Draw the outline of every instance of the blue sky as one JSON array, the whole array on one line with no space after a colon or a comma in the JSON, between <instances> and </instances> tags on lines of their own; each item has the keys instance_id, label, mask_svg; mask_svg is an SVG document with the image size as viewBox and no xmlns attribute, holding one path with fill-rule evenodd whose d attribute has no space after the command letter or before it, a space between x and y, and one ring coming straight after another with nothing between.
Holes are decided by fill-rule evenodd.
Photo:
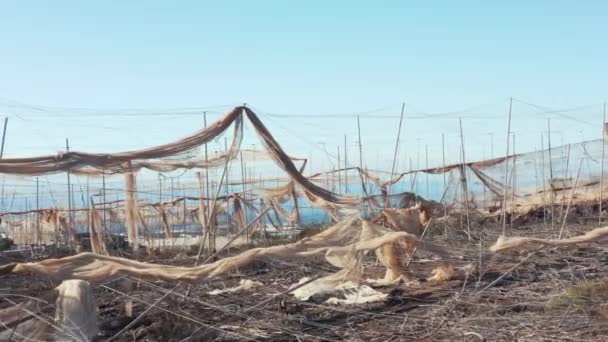
<instances>
[{"instance_id":1,"label":"blue sky","mask_svg":"<svg viewBox=\"0 0 608 342\"><path fill-rule=\"evenodd\" d=\"M551 116L554 143L579 141L599 137L608 77L605 17L608 9L605 1L512 1L508 2L460 1L411 2L407 1L313 1L301 2L271 1L15 1L2 3L0 13L0 115L10 116L6 153L11 157L55 152L63 147L65 137L69 137L74 149L89 151L117 151L169 142L200 127L203 118L197 112L209 109L211 120L230 107L245 102L256 109L290 154L314 157L316 168L326 167L329 162L318 143L323 142L332 155L347 134L349 154L356 154L356 114L361 114L365 158L370 165L389 169L401 102L406 101L406 117L400 154L414 156L428 144L431 164L440 161L441 134L446 133L448 161L458 161L458 117L462 117L468 159L488 158L492 138L496 155L503 154L509 98L514 96L513 125L518 151L531 151L540 146L540 136ZM245 144L257 143L251 133Z\"/></svg>"}]
</instances>

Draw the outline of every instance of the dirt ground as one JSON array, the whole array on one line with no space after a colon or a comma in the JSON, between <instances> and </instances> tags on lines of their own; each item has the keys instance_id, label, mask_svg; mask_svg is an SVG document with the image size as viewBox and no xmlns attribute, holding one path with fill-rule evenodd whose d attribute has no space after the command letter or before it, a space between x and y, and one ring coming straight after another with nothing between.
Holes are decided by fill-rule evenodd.
<instances>
[{"instance_id":1,"label":"dirt ground","mask_svg":"<svg viewBox=\"0 0 608 342\"><path fill-rule=\"evenodd\" d=\"M333 341L337 340L360 341L608 341L608 310L601 305L608 302L608 245L591 244L572 249L548 248L507 253L483 261L481 276L473 275L441 283L431 283L424 281L435 264L430 256L420 252L409 268L421 280L419 285L395 285L376 289L389 294L386 301L360 305L329 305L324 303L329 296L315 296L307 301L299 301L285 292L302 278L332 273L336 270L320 258L283 261L265 260L220 279L198 284L152 283L129 279L117 280L95 288L94 295L98 308L99 340L104 341L119 333L112 341ZM482 239L482 249L486 249L499 235L500 227L496 222L471 227L472 240L456 228L448 229L447 235L442 224L433 224L425 238L447 248L454 256L451 262L457 266L479 262L479 235ZM50 280L33 275L9 275L0 278L0 309L25 301L26 296L41 298L58 284ZM560 225L537 223L507 229L508 235L556 237ZM263 286L251 291L211 296L208 291L237 285L242 278L263 282ZM384 270L372 254L365 258L365 275L370 278L382 278ZM192 266L192 257L182 256L146 258L151 262ZM596 226L575 224L568 226L567 235L577 235ZM172 288L170 293L153 309L141 314ZM124 306L129 302L133 303L131 317L127 317ZM50 304L42 312L52 318L54 308ZM11 329L0 325L0 332ZM19 341L15 333L11 338Z\"/></svg>"}]
</instances>

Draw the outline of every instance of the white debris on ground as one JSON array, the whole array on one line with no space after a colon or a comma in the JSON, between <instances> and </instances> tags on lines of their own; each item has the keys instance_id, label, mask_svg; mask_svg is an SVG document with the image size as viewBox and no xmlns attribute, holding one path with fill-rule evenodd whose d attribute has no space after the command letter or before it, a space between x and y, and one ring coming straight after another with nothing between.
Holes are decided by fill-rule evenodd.
<instances>
[{"instance_id":1,"label":"white debris on ground","mask_svg":"<svg viewBox=\"0 0 608 342\"><path fill-rule=\"evenodd\" d=\"M264 285L262 282L245 279L241 279L239 285L234 287L222 289L216 289L211 291L206 294L211 295L217 295L227 293L232 293L244 291L249 291Z\"/></svg>"},{"instance_id":2,"label":"white debris on ground","mask_svg":"<svg viewBox=\"0 0 608 342\"><path fill-rule=\"evenodd\" d=\"M302 301L306 301L314 295L325 293L329 293L342 292L344 299L332 297L325 302L326 304L341 305L360 304L383 301L387 298L387 294L375 290L369 286L350 281L343 282L336 284L335 279L329 279L321 278L299 288L295 289L292 293L296 298ZM310 281L310 278L305 277L292 287L296 287L300 284Z\"/></svg>"},{"instance_id":3,"label":"white debris on ground","mask_svg":"<svg viewBox=\"0 0 608 342\"><path fill-rule=\"evenodd\" d=\"M324 304L341 305L346 305L361 304L386 301L388 294L380 292L366 285L361 285L351 281L349 281L337 286L336 289L342 292L345 298L344 300L336 297L329 298Z\"/></svg>"}]
</instances>

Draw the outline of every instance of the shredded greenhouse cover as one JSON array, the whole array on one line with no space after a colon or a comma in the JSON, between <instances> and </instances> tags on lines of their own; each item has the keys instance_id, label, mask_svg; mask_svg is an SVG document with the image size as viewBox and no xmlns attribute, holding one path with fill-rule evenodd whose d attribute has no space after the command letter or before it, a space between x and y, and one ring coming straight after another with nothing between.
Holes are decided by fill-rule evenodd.
<instances>
[{"instance_id":1,"label":"shredded greenhouse cover","mask_svg":"<svg viewBox=\"0 0 608 342\"><path fill-rule=\"evenodd\" d=\"M491 252L500 252L508 250L527 248L537 246L571 246L584 243L599 242L608 236L608 227L600 227L581 235L564 239L547 239L523 237L512 237L500 236L494 245L489 248Z\"/></svg>"},{"instance_id":2,"label":"shredded greenhouse cover","mask_svg":"<svg viewBox=\"0 0 608 342\"><path fill-rule=\"evenodd\" d=\"M307 191L330 202L345 205L356 205L361 202L360 198L353 196L340 195L325 189L315 184L302 174L305 163L298 169L292 159L282 148L256 114L250 109L246 107L236 107L219 120L208 127L175 142L146 149L111 154L107 153L96 154L79 152L67 152L56 155L22 158L4 159L0 161L0 173L26 175L41 175L68 171L77 174L103 174L130 173L144 168L156 171L169 171L179 169L203 168L214 167L224 164L226 160L234 159L238 156L243 136L243 113L245 113L272 159L301 187ZM200 157L193 157L188 153L216 138L227 130L234 123L234 137L229 149L224 154L209 160L205 160Z\"/></svg>"},{"instance_id":3,"label":"shredded greenhouse cover","mask_svg":"<svg viewBox=\"0 0 608 342\"><path fill-rule=\"evenodd\" d=\"M119 173L146 168L158 171L164 171L182 168L203 167L221 164L226 158L235 158L242 136L242 107L236 107L219 120L208 127L175 142L146 149L111 154L107 153L99 153L67 152L56 155L51 155L35 157L3 159L0 163L0 172L12 174L46 174L67 171L86 174L99 173ZM226 154L207 161L202 160L190 161L181 161L157 160L184 153L213 140L235 123L235 135L230 151Z\"/></svg>"},{"instance_id":4,"label":"shredded greenhouse cover","mask_svg":"<svg viewBox=\"0 0 608 342\"><path fill-rule=\"evenodd\" d=\"M273 161L288 174L285 180L290 186L265 189L251 189L254 193L273 196L276 204L287 198L293 199L294 206L298 206L297 195L308 198L312 205L326 210L335 221L341 219L336 206L355 207L366 203L375 209L387 207L403 207L393 204L387 206L388 187L401 181L408 175L415 176L418 172L430 176L444 174L446 185L441 201L444 206L451 208L455 205L490 208L506 194L511 196L515 203L508 209L524 213L531 207L537 208L546 206L545 195L546 185L532 183L531 164L536 166L538 154L552 154L549 150L471 162L446 165L439 167L412 170L397 174L390 174L390 179L384 180L378 175L382 172L356 167L339 168L310 176L302 175L308 160L288 155L266 127L257 114L247 107L239 106L231 110L209 126L174 142L144 149L117 153L89 153L73 151L36 157L10 158L0 160L0 173L31 176L67 172L79 175L123 174L146 169L162 172L183 169L220 167L235 158L257 154ZM319 176L338 174L338 181L342 182L338 173L357 172L359 177L352 177L350 181L356 180L361 182L363 196L340 194L320 186ZM604 140L595 140L577 144L568 145L568 155L575 159L579 156L597 161L597 155ZM203 156L200 148L228 131L232 126L234 130L232 142L226 146L226 150L209 159ZM244 119L249 120L265 148L262 152L242 149ZM598 184L592 173L597 174L597 165L589 166L589 179L581 181L580 189L575 192L578 200L587 195L587 188ZM516 187L498 181L504 178L504 165L513 163L512 179L527 180ZM457 200L463 180L467 181L468 203L462 203ZM289 216L289 221L298 223L301 213L295 209ZM565 154L565 147L552 148L554 155ZM555 191L553 184L557 179L548 179L550 191ZM240 183L233 181L229 184L246 184L253 180L244 180ZM221 195L218 200L227 200L235 195L227 195L224 199ZM297 167L293 161L304 161ZM556 163L569 165L567 160ZM17 212L0 215L21 214Z\"/></svg>"},{"instance_id":5,"label":"shredded greenhouse cover","mask_svg":"<svg viewBox=\"0 0 608 342\"><path fill-rule=\"evenodd\" d=\"M48 259L31 263L14 263L0 267L0 273L14 273L33 272L60 280L69 279L79 279L88 281L93 284L99 284L125 276L130 276L146 280L157 280L193 282L216 277L249 265L254 262L266 258L285 259L319 255L324 255L327 262L342 270L327 277L319 279L319 281L353 279L360 279L361 267L361 259L358 254L377 249L398 240L419 241L415 235L402 231L393 231L357 217L340 222L320 233L289 244L248 250L238 255L221 259L213 263L194 267L180 267L140 262L118 257L84 253L57 259ZM418 241L417 248L441 254L443 250L426 242Z\"/></svg>"}]
</instances>

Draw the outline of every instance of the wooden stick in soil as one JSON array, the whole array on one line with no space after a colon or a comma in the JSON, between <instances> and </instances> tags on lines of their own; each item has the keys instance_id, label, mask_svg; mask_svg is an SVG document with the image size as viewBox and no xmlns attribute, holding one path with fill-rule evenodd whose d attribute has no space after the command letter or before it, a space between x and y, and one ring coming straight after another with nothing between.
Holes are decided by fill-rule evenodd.
<instances>
[{"instance_id":1,"label":"wooden stick in soil","mask_svg":"<svg viewBox=\"0 0 608 342\"><path fill-rule=\"evenodd\" d=\"M446 134L442 133L442 154L443 176L443 182L444 194L442 197L443 206L444 210L444 233L447 234L447 203L445 197L447 193L447 186L446 177L447 177L445 168L446 164L445 157L445 135Z\"/></svg>"},{"instance_id":2,"label":"wooden stick in soil","mask_svg":"<svg viewBox=\"0 0 608 342\"><path fill-rule=\"evenodd\" d=\"M348 194L349 189L348 188L348 164L347 145L347 137L345 133L344 138L344 174L345 186L345 190L344 194Z\"/></svg>"},{"instance_id":3,"label":"wooden stick in soil","mask_svg":"<svg viewBox=\"0 0 608 342\"><path fill-rule=\"evenodd\" d=\"M362 146L361 134L360 119L360 118L358 114L357 119L358 136L359 156L359 166L360 170L359 174L361 179L361 182L363 193L366 198L369 197L365 181L363 177L363 173L362 172L364 169ZM367 217L366 208L366 204L362 202L363 216L364 218Z\"/></svg>"},{"instance_id":4,"label":"wooden stick in soil","mask_svg":"<svg viewBox=\"0 0 608 342\"><path fill-rule=\"evenodd\" d=\"M506 220L507 204L508 182L508 167L509 163L508 162L510 142L509 143L510 135L511 120L512 108L512 98L510 98L508 119L507 130L506 154L505 166L504 179L504 190L502 202L503 206L502 214L502 235L505 236L506 234Z\"/></svg>"},{"instance_id":5,"label":"wooden stick in soil","mask_svg":"<svg viewBox=\"0 0 608 342\"><path fill-rule=\"evenodd\" d=\"M539 193L538 176L538 172L537 157L538 151L536 147L535 148L533 154L533 160L535 175L534 174L535 180L535 193Z\"/></svg>"},{"instance_id":6,"label":"wooden stick in soil","mask_svg":"<svg viewBox=\"0 0 608 342\"><path fill-rule=\"evenodd\" d=\"M209 209L209 192L210 188L209 183L209 176L208 169L205 169L205 193L206 193L205 197L207 198L206 203L207 205L207 209ZM204 146L205 163L207 166L208 160L208 145L209 144L205 143ZM206 110L203 114L204 124L204 128L207 128L207 114Z\"/></svg>"},{"instance_id":7,"label":"wooden stick in soil","mask_svg":"<svg viewBox=\"0 0 608 342\"><path fill-rule=\"evenodd\" d=\"M466 231L469 241L471 240L470 225L469 209L468 192L468 187L466 173L466 164L464 144L464 139L462 127L462 121L459 117L460 132L461 138L461 150L462 160L461 177L463 194L464 198L464 202L466 217Z\"/></svg>"},{"instance_id":8,"label":"wooden stick in soil","mask_svg":"<svg viewBox=\"0 0 608 342\"><path fill-rule=\"evenodd\" d=\"M542 198L543 202L543 221L545 228L547 225L547 221L546 217L547 213L546 204L546 188L545 167L545 160L544 156L545 156L544 146L543 135L541 131L541 174L543 189L543 194Z\"/></svg>"},{"instance_id":9,"label":"wooden stick in soil","mask_svg":"<svg viewBox=\"0 0 608 342\"><path fill-rule=\"evenodd\" d=\"M548 132L547 136L548 142L549 165L549 173L550 179L549 177L550 198L551 204L550 202L551 223L552 231L555 227L554 213L554 209L555 193L553 187L553 171L552 167L551 134L550 121L550 117L547 118Z\"/></svg>"},{"instance_id":10,"label":"wooden stick in soil","mask_svg":"<svg viewBox=\"0 0 608 342\"><path fill-rule=\"evenodd\" d=\"M230 174L227 170L225 177L224 187L225 191L226 203L226 207L225 211L228 216L231 216L230 207L228 204L229 200L230 178L229 179ZM227 236L229 236L231 231L232 225L232 221L227 219L226 224L226 232ZM229 148L228 150L228 141L227 137L224 137L224 149L228 155ZM215 233L217 233L217 227L214 226ZM215 247L216 240L213 241ZM254 157L255 155L255 150L254 152Z\"/></svg>"},{"instance_id":11,"label":"wooden stick in soil","mask_svg":"<svg viewBox=\"0 0 608 342\"><path fill-rule=\"evenodd\" d=\"M428 228L430 225L433 219L432 216L426 224L418 240L421 241L424 237ZM406 267L408 267L412 261L415 254L417 250L417 246L415 246L409 259L405 266Z\"/></svg>"},{"instance_id":12,"label":"wooden stick in soil","mask_svg":"<svg viewBox=\"0 0 608 342\"><path fill-rule=\"evenodd\" d=\"M517 186L516 182L517 178L516 165L516 144L515 146L516 136L514 132L513 133L513 164L511 174L512 172L512 211L514 211L516 206L516 192ZM511 232L513 229L513 221L511 218L510 223Z\"/></svg>"},{"instance_id":13,"label":"wooden stick in soil","mask_svg":"<svg viewBox=\"0 0 608 342\"><path fill-rule=\"evenodd\" d=\"M560 213L563 214L564 212L564 205L566 198L567 181L569 165L570 153L571 144L568 144L567 151L566 164L564 176L562 194L561 206Z\"/></svg>"},{"instance_id":14,"label":"wooden stick in soil","mask_svg":"<svg viewBox=\"0 0 608 342\"><path fill-rule=\"evenodd\" d=\"M36 221L37 239L37 243L39 244L43 243L41 234L42 236L40 221L40 214L38 213L40 209L39 206L39 177L36 177ZM87 176L87 196L90 196L88 195L89 189L89 176Z\"/></svg>"},{"instance_id":15,"label":"wooden stick in soil","mask_svg":"<svg viewBox=\"0 0 608 342\"><path fill-rule=\"evenodd\" d=\"M230 156L226 155L226 160L220 180L212 204L212 208L208 208L209 212L209 216L207 218L206 226L209 231L212 218L215 216L217 200L223 184L229 164L230 160ZM197 266L200 260L203 249L202 244L203 240L201 240L201 244L199 245L199 249L197 255L195 266ZM215 232L213 233L209 232L210 247L213 241L213 247L215 247L215 238L216 240ZM210 248L210 254L213 250Z\"/></svg>"},{"instance_id":16,"label":"wooden stick in soil","mask_svg":"<svg viewBox=\"0 0 608 342\"><path fill-rule=\"evenodd\" d=\"M402 103L400 118L397 135L392 165L391 171L391 175L390 180L392 180L394 176L395 169L397 160L397 155L399 144L402 125L404 115L405 103ZM390 200L391 183L390 182L387 189L387 193L384 207L387 208Z\"/></svg>"},{"instance_id":17,"label":"wooden stick in soil","mask_svg":"<svg viewBox=\"0 0 608 342\"><path fill-rule=\"evenodd\" d=\"M70 172L69 169L66 173L67 177L68 203L68 225L70 232L74 232L72 209L72 188L71 183ZM75 241L73 241L73 235L74 234L70 233L69 244L70 252L73 253L75 249ZM68 138L66 138L66 152L70 152L69 142Z\"/></svg>"},{"instance_id":18,"label":"wooden stick in soil","mask_svg":"<svg viewBox=\"0 0 608 342\"><path fill-rule=\"evenodd\" d=\"M604 102L603 109L602 136L601 134L602 139L601 172L600 181L600 185L599 208L599 212L598 225L601 226L602 222L602 212L603 192L604 184L603 180L604 174L605 149L605 139L606 131L605 133L606 113L606 102Z\"/></svg>"},{"instance_id":19,"label":"wooden stick in soil","mask_svg":"<svg viewBox=\"0 0 608 342\"><path fill-rule=\"evenodd\" d=\"M5 140L6 136L8 120L8 117L5 117L4 120L3 130L1 143L0 148L0 159L2 159L4 155Z\"/></svg>"},{"instance_id":20,"label":"wooden stick in soil","mask_svg":"<svg viewBox=\"0 0 608 342\"><path fill-rule=\"evenodd\" d=\"M246 182L246 174L245 170L246 170L244 161L242 151L240 151L240 159L241 169L242 187L243 197L245 200L247 191ZM248 231L247 238L247 245L249 246L250 243L249 238L250 235Z\"/></svg>"},{"instance_id":21,"label":"wooden stick in soil","mask_svg":"<svg viewBox=\"0 0 608 342\"><path fill-rule=\"evenodd\" d=\"M210 256L202 263L207 263L214 258L221 252L224 250L244 232L249 230L250 227L268 212L271 207L268 207L264 210L255 218L240 231L235 234L230 241L229 241L218 251L212 254L210 249ZM215 216L215 208L218 195L221 189L222 183L224 178L222 175L213 203L213 207L214 207L212 212L207 220L207 226L208 228L213 214ZM208 235L210 240L212 236L208 229L206 234L199 245L199 249L195 263L195 267L197 266L200 260L202 254L202 250L204 245L206 236ZM189 285L186 291L186 297L189 293L190 287ZM226 163L226 169L228 164Z\"/></svg>"},{"instance_id":22,"label":"wooden stick in soil","mask_svg":"<svg viewBox=\"0 0 608 342\"><path fill-rule=\"evenodd\" d=\"M541 246L528 254L528 255L517 263L488 285L481 290L476 294L473 296L478 296L493 286L509 274L526 261L535 254L541 249L545 246Z\"/></svg>"},{"instance_id":23,"label":"wooden stick in soil","mask_svg":"<svg viewBox=\"0 0 608 342\"><path fill-rule=\"evenodd\" d=\"M568 202L559 234L558 239L561 239L563 234L563 230L564 230L566 224L569 211L570 208L574 198L579 178L581 169L583 164L584 158L581 158L581 159L577 173L576 179L572 189L571 195Z\"/></svg>"},{"instance_id":24,"label":"wooden stick in soil","mask_svg":"<svg viewBox=\"0 0 608 342\"><path fill-rule=\"evenodd\" d=\"M248 229L252 226L270 210L270 206L268 206L263 210L251 221L243 228L238 232L223 246L216 252L208 257L203 263L204 264L212 260L223 251L233 243L243 232L248 231Z\"/></svg>"},{"instance_id":25,"label":"wooden stick in soil","mask_svg":"<svg viewBox=\"0 0 608 342\"><path fill-rule=\"evenodd\" d=\"M182 283L179 283L169 290L147 308L139 315L128 324L115 334L109 338L106 342L109 342L115 339L121 335L133 326L138 322L149 312L153 309L161 302L176 290ZM106 287L105 285L102 286Z\"/></svg>"},{"instance_id":26,"label":"wooden stick in soil","mask_svg":"<svg viewBox=\"0 0 608 342\"><path fill-rule=\"evenodd\" d=\"M338 179L337 192L340 194L342 194L341 189L341 183L342 185L341 176L341 171L339 171L341 167L340 150L340 146L337 146L337 160L338 166L337 171L338 169L337 175L338 173Z\"/></svg>"},{"instance_id":27,"label":"wooden stick in soil","mask_svg":"<svg viewBox=\"0 0 608 342\"><path fill-rule=\"evenodd\" d=\"M428 165L429 160L428 159L428 144L426 144L425 147L425 168L428 169L429 167L429 163ZM427 171L426 176L426 195L427 201L429 198L429 174Z\"/></svg>"},{"instance_id":28,"label":"wooden stick in soil","mask_svg":"<svg viewBox=\"0 0 608 342\"><path fill-rule=\"evenodd\" d=\"M199 192L200 198L199 196L198 211L198 219L200 223L201 227L201 231L203 240L202 245L204 250L204 243L207 237L208 229L205 225L207 221L207 213L204 204L203 183L201 171L196 173L199 186Z\"/></svg>"}]
</instances>

